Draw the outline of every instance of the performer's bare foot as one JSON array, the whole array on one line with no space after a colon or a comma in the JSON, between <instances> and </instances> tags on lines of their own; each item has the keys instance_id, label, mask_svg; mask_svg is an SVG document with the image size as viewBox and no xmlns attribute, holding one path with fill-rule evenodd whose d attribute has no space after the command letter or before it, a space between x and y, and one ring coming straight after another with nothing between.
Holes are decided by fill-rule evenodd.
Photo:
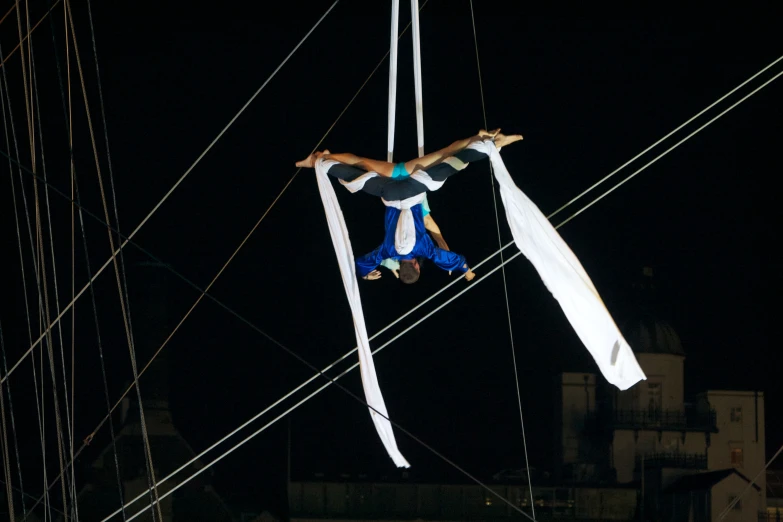
<instances>
[{"instance_id":1,"label":"performer's bare foot","mask_svg":"<svg viewBox=\"0 0 783 522\"><path fill-rule=\"evenodd\" d=\"M315 163L324 153L328 154L328 150L324 152L316 152L308 156L306 159L296 162L295 166L302 168L314 168Z\"/></svg>"},{"instance_id":2,"label":"performer's bare foot","mask_svg":"<svg viewBox=\"0 0 783 522\"><path fill-rule=\"evenodd\" d=\"M313 168L316 158L315 159L315 154L311 154L306 158L302 160L298 161L297 161L295 165L300 168Z\"/></svg>"},{"instance_id":3,"label":"performer's bare foot","mask_svg":"<svg viewBox=\"0 0 783 522\"><path fill-rule=\"evenodd\" d=\"M516 135L505 135L498 132L495 137L494 142L497 148L503 147L515 142L523 140L523 136L518 134Z\"/></svg>"}]
</instances>

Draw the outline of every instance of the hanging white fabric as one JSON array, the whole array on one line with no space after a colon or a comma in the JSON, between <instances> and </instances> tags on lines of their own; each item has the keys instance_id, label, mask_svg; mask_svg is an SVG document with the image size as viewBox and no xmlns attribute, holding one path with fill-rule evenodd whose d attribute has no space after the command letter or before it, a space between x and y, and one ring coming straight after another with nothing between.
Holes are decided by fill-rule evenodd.
<instances>
[{"instance_id":1,"label":"hanging white fabric","mask_svg":"<svg viewBox=\"0 0 783 522\"><path fill-rule=\"evenodd\" d=\"M392 163L393 159L396 107L397 62L398 38L399 8L399 0L392 0L391 27L390 60L389 87L388 120L387 161Z\"/></svg>"},{"instance_id":2,"label":"hanging white fabric","mask_svg":"<svg viewBox=\"0 0 783 522\"><path fill-rule=\"evenodd\" d=\"M390 201L382 199L383 203L388 207L393 207L401 210L395 231L395 249L399 255L406 255L412 251L416 243L416 233L414 217L411 208L416 205L421 203L425 200L426 193L422 193L404 200Z\"/></svg>"},{"instance_id":3,"label":"hanging white fabric","mask_svg":"<svg viewBox=\"0 0 783 522\"><path fill-rule=\"evenodd\" d=\"M606 380L623 391L646 378L630 347L617 327L594 286L578 259L540 210L515 184L507 170L494 143L490 140L472 143L469 147L488 154L498 183L508 222L516 245L536 269L548 289L559 303L565 315L595 361Z\"/></svg>"},{"instance_id":4,"label":"hanging white fabric","mask_svg":"<svg viewBox=\"0 0 783 522\"><path fill-rule=\"evenodd\" d=\"M417 125L418 157L424 156L424 139L423 106L422 80L421 65L420 38L419 13L419 7L418 0L411 0L412 29L413 45L414 76L415 98Z\"/></svg>"},{"instance_id":5,"label":"hanging white fabric","mask_svg":"<svg viewBox=\"0 0 783 522\"><path fill-rule=\"evenodd\" d=\"M417 135L418 157L422 157L424 153L423 95L422 88L419 12L419 5L418 0L411 0L411 13L412 19L411 24L413 44L413 57L415 104L417 124ZM392 163L393 159L396 113L397 56L398 46L399 0L392 0L391 27L390 58L389 89L388 116L387 161Z\"/></svg>"},{"instance_id":6,"label":"hanging white fabric","mask_svg":"<svg viewBox=\"0 0 783 522\"><path fill-rule=\"evenodd\" d=\"M367 403L370 407L370 414L377 431L388 453L397 467L411 467L398 449L386 407L378 383L366 329L350 239L340 206L328 176L323 160L318 160L315 165L316 177L338 263L353 317L360 363L360 373Z\"/></svg>"}]
</instances>

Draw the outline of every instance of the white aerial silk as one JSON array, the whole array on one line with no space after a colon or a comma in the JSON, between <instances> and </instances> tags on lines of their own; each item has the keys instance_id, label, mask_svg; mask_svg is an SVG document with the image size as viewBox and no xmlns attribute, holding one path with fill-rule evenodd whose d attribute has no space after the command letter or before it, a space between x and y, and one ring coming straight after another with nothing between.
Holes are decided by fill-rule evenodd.
<instances>
[{"instance_id":1,"label":"white aerial silk","mask_svg":"<svg viewBox=\"0 0 783 522\"><path fill-rule=\"evenodd\" d=\"M319 159L315 164L316 177L327 220L329 229L354 321L360 364L360 373L367 403L370 407L370 414L377 431L387 451L397 467L411 467L398 449L386 408L378 383L366 329L350 239L338 200L327 174L328 167L325 169L324 161Z\"/></svg>"},{"instance_id":2,"label":"white aerial silk","mask_svg":"<svg viewBox=\"0 0 783 522\"><path fill-rule=\"evenodd\" d=\"M419 157L424 156L424 134L423 111L422 77L421 66L420 37L419 10L419 5L418 0L411 0L411 5L413 48L414 80L415 98L417 125L417 137L418 153Z\"/></svg>"},{"instance_id":3,"label":"white aerial silk","mask_svg":"<svg viewBox=\"0 0 783 522\"><path fill-rule=\"evenodd\" d=\"M469 147L488 154L498 183L508 222L516 245L533 265L547 287L559 303L568 320L596 362L604 377L622 391L647 378L639 365L630 347L617 327L586 272L577 258L541 211L515 184L506 168L494 143L490 139L482 142L475 142Z\"/></svg>"},{"instance_id":4,"label":"white aerial silk","mask_svg":"<svg viewBox=\"0 0 783 522\"><path fill-rule=\"evenodd\" d=\"M401 210L395 231L395 249L399 255L406 255L412 251L416 243L416 232L414 219L411 208L420 203L425 199L426 193L422 193L404 200L390 201L382 199L383 203L388 207L393 207Z\"/></svg>"},{"instance_id":5,"label":"white aerial silk","mask_svg":"<svg viewBox=\"0 0 783 522\"><path fill-rule=\"evenodd\" d=\"M390 57L389 58L390 67L389 76L389 92L388 115L387 161L392 162L394 147L394 137L395 125L396 103L397 67L398 35L399 7L399 0L392 0Z\"/></svg>"},{"instance_id":6,"label":"white aerial silk","mask_svg":"<svg viewBox=\"0 0 783 522\"><path fill-rule=\"evenodd\" d=\"M413 41L413 58L415 102L417 126L417 141L419 158L424 155L424 134L422 81L420 39L419 6L418 0L411 0L411 30ZM399 0L392 0L390 58L389 87L388 118L387 161L392 162L394 147L397 72Z\"/></svg>"}]
</instances>

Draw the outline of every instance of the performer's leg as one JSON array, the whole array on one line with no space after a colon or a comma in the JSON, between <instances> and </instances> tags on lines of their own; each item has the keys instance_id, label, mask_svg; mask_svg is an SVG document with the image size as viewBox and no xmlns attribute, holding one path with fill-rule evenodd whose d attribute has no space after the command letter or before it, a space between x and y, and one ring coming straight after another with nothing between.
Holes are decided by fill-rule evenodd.
<instances>
[{"instance_id":1,"label":"performer's leg","mask_svg":"<svg viewBox=\"0 0 783 522\"><path fill-rule=\"evenodd\" d=\"M386 177L391 177L394 169L394 164L383 161L366 158L349 153L337 153L333 154L326 150L323 152L316 152L307 157L307 158L296 163L296 167L313 168L315 161L321 158L334 160L346 165L359 168L365 171L372 172L376 172L380 175Z\"/></svg>"},{"instance_id":2,"label":"performer's leg","mask_svg":"<svg viewBox=\"0 0 783 522\"><path fill-rule=\"evenodd\" d=\"M469 143L463 148L457 152L444 158L438 163L426 169L422 169L433 181L440 182L445 181L448 177L465 168L468 163L474 162L488 158L487 154L472 148L468 148L471 143L487 139L483 136L479 135L469 139ZM521 135L512 135L508 136L498 133L495 137L495 145L499 148L523 139Z\"/></svg>"},{"instance_id":3,"label":"performer's leg","mask_svg":"<svg viewBox=\"0 0 783 522\"><path fill-rule=\"evenodd\" d=\"M327 169L327 174L348 183L353 182L368 172L359 168L341 163L334 163ZM376 197L384 197L384 189L391 180L386 177L375 176L367 178L361 187L362 191Z\"/></svg>"},{"instance_id":4,"label":"performer's leg","mask_svg":"<svg viewBox=\"0 0 783 522\"><path fill-rule=\"evenodd\" d=\"M357 167L369 172L376 172L380 175L386 177L391 177L394 169L394 164L389 162L361 157L350 153L338 153L332 154L325 150L323 157L326 159L331 159L344 164Z\"/></svg>"},{"instance_id":5,"label":"performer's leg","mask_svg":"<svg viewBox=\"0 0 783 522\"><path fill-rule=\"evenodd\" d=\"M408 161L405 164L406 169L410 174L418 170L425 170L438 163L447 157L450 157L468 147L472 143L489 137L493 137L499 132L499 128L497 130L489 132L481 130L478 135L456 141L444 148L425 155L425 156Z\"/></svg>"}]
</instances>

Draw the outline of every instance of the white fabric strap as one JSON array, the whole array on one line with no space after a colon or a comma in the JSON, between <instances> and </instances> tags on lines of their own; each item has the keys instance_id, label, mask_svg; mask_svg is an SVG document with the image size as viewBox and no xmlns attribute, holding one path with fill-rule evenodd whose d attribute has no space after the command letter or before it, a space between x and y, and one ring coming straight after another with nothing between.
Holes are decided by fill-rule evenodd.
<instances>
[{"instance_id":1,"label":"white fabric strap","mask_svg":"<svg viewBox=\"0 0 783 522\"><path fill-rule=\"evenodd\" d=\"M399 13L399 0L392 0L391 27L390 62L389 85L388 124L387 161L392 163L393 159L394 143L396 104L397 68L398 35Z\"/></svg>"},{"instance_id":2,"label":"white fabric strap","mask_svg":"<svg viewBox=\"0 0 783 522\"><path fill-rule=\"evenodd\" d=\"M622 391L647 378L639 365L630 347L617 327L594 286L578 259L540 210L515 184L507 170L494 143L490 140L474 143L469 147L488 154L498 183L508 222L516 245L533 265L549 290L558 302L570 323L596 362L604 377Z\"/></svg>"},{"instance_id":3,"label":"white fabric strap","mask_svg":"<svg viewBox=\"0 0 783 522\"><path fill-rule=\"evenodd\" d=\"M352 193L356 193L362 189L367 181L372 178L377 177L379 174L373 171L368 171L351 181L339 180L344 187ZM338 164L339 162L335 160L329 160L319 159L321 167L326 174L332 166Z\"/></svg>"},{"instance_id":4,"label":"white fabric strap","mask_svg":"<svg viewBox=\"0 0 783 522\"><path fill-rule=\"evenodd\" d=\"M366 329L350 239L340 206L325 167L325 161L320 159L315 163L316 177L327 220L328 225L354 322L359 356L361 377L367 403L371 407L370 414L377 431L388 453L397 467L411 467L398 449L385 404L378 384Z\"/></svg>"},{"instance_id":5,"label":"white fabric strap","mask_svg":"<svg viewBox=\"0 0 783 522\"><path fill-rule=\"evenodd\" d=\"M418 149L418 157L424 156L424 135L423 112L422 78L421 67L420 36L419 13L419 5L418 0L411 0L412 31L413 43L414 76L415 90L415 96L417 127Z\"/></svg>"},{"instance_id":6,"label":"white fabric strap","mask_svg":"<svg viewBox=\"0 0 783 522\"><path fill-rule=\"evenodd\" d=\"M440 189L446 181L436 181L431 178L428 173L422 170L418 170L411 174L410 178L415 180L421 183L426 186L428 190L433 191Z\"/></svg>"},{"instance_id":7,"label":"white fabric strap","mask_svg":"<svg viewBox=\"0 0 783 522\"><path fill-rule=\"evenodd\" d=\"M416 235L415 224L412 211L410 209L414 206L423 202L427 193L422 193L404 200L392 201L382 200L387 207L393 207L401 210L398 220L395 233L395 249L399 255L406 255L412 251L416 243Z\"/></svg>"}]
</instances>

